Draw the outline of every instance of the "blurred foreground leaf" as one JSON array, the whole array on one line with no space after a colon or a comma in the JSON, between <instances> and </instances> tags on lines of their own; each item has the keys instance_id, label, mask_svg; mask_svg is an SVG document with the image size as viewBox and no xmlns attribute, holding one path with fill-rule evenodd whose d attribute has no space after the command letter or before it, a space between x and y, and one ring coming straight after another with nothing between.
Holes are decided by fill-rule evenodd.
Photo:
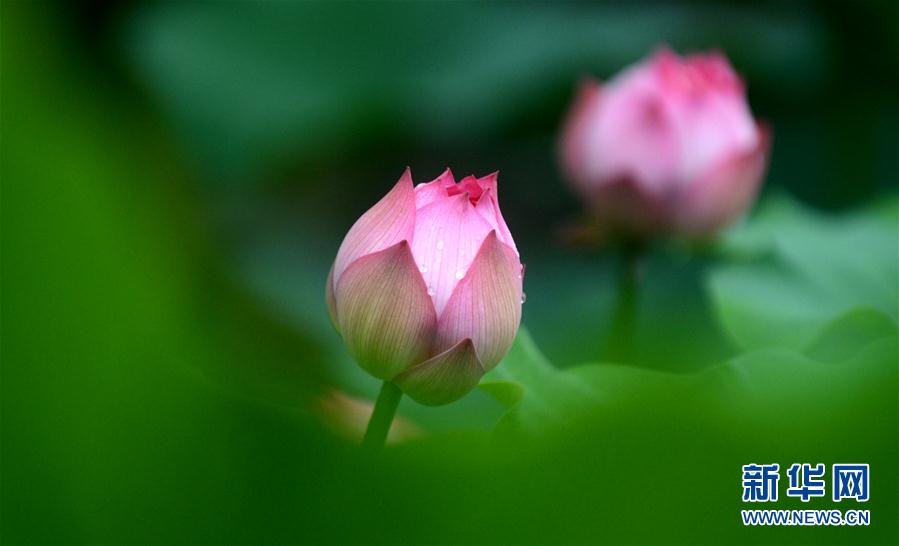
<instances>
[{"instance_id":1,"label":"blurred foreground leaf","mask_svg":"<svg viewBox=\"0 0 899 546\"><path fill-rule=\"evenodd\" d=\"M897 445L897 335L893 320L869 309L858 308L824 326L824 333L805 353L783 348L755 349L708 370L691 374L675 374L610 364L588 365L561 371L552 370L523 330L507 358L481 385L510 407L497 429L497 443L511 468L503 477L489 479L492 488L501 482L509 498L516 499L515 509L499 510L501 516L538 512L554 522L567 543L688 543L702 536L701 542L735 544L801 544L893 543L896 531ZM795 528L745 529L739 523L739 510L747 508L740 496L740 466L752 462L777 462L784 468L793 462L830 463L856 461L869 463L882 492L863 507L879 515L877 522L866 528ZM550 542L558 536L524 524L519 534L506 528L501 536L531 543ZM847 509L824 497L810 505L782 497L777 509ZM584 531L587 521L597 521L602 530L591 535ZM518 398L506 394L519 391Z\"/></svg>"}]
</instances>

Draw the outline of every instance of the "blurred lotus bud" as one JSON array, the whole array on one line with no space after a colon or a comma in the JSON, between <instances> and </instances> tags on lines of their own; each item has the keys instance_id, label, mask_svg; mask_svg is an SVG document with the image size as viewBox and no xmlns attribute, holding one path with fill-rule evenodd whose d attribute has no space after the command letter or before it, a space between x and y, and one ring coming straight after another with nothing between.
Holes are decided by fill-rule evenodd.
<instances>
[{"instance_id":1,"label":"blurred lotus bud","mask_svg":"<svg viewBox=\"0 0 899 546\"><path fill-rule=\"evenodd\" d=\"M566 175L606 229L626 236L640 238L670 233L696 238L706 237L738 218L753 204L766 168L770 132L752 119L743 84L722 53L694 54L683 58L668 49L661 49L644 61L623 71L607 84L584 81L561 134L561 160Z\"/></svg>"},{"instance_id":2,"label":"blurred lotus bud","mask_svg":"<svg viewBox=\"0 0 899 546\"><path fill-rule=\"evenodd\" d=\"M356 361L372 376L395 382L408 396L425 405L442 405L456 400L475 387L483 374L496 366L510 348L518 328L521 315L523 270L514 242L498 207L496 173L482 178L469 176L456 183L449 169L433 181L414 187L408 168L393 189L354 224L341 245L327 282L327 300L332 319Z\"/></svg>"}]
</instances>

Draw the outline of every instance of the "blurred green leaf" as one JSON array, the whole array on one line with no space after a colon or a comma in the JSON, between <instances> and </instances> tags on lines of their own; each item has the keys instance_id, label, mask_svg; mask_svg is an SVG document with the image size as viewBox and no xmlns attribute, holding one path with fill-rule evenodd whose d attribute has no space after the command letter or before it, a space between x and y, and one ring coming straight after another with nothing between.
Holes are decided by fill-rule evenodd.
<instances>
[{"instance_id":1,"label":"blurred green leaf","mask_svg":"<svg viewBox=\"0 0 899 546\"><path fill-rule=\"evenodd\" d=\"M858 308L846 312L822 329L821 333L805 348L804 353L817 360L823 362L834 363L846 360L868 345L883 338L895 337L899 331L899 326L895 320L878 310L866 308Z\"/></svg>"},{"instance_id":2,"label":"blurred green leaf","mask_svg":"<svg viewBox=\"0 0 899 546\"><path fill-rule=\"evenodd\" d=\"M840 544L854 542L889 543L896 528L894 515L895 497L884 493L865 507L882 516L881 525L850 534L842 530L802 529L802 534L783 529L753 530L749 537L736 521L740 509L739 466L753 461L778 462L783 466L808 460L828 463L852 460L867 461L890 492L898 482L895 468L897 415L895 409L897 336L894 332L881 338L879 326L851 355L837 362L821 362L799 352L780 348L754 350L700 373L681 375L610 364L589 365L563 371L550 371L525 335L489 380L520 383L523 394L497 429L512 468L502 483L518 501L514 509L500 510L503 515L539 506L545 516L571 530L566 540L579 543L602 542L651 543L689 541L699 535L710 543L775 543ZM577 532L591 516L602 526L601 539ZM827 328L838 339L855 328L842 319ZM520 534L534 542L551 539L529 526ZM800 503L786 497L778 508L801 508ZM646 506L653 507L654 525L645 525ZM814 508L839 508L827 499L821 499ZM532 499L534 495L549 496L550 504ZM697 516L697 499L702 499L702 516ZM640 498L623 493L640 490Z\"/></svg>"},{"instance_id":3,"label":"blurred green leaf","mask_svg":"<svg viewBox=\"0 0 899 546\"><path fill-rule=\"evenodd\" d=\"M792 407L794 403L821 404L820 392L841 392L845 384L856 381L867 373L848 364L871 348L884 342L895 344L899 333L895 321L878 311L861 308L849 312L825 326L824 333L811 344L805 354L787 349L761 349L738 356L725 363L694 374L675 374L613 364L590 364L564 370L554 369L535 345L526 329L522 328L514 345L503 362L486 376L481 386L508 409L500 425L500 429L531 433L550 430L577 430L579 417L589 414L601 419L620 414L626 408L654 408L670 406L705 411L723 404L742 418L769 415L773 418ZM876 359L870 363L884 373L895 367L895 354Z\"/></svg>"},{"instance_id":4,"label":"blurred green leaf","mask_svg":"<svg viewBox=\"0 0 899 546\"><path fill-rule=\"evenodd\" d=\"M527 426L533 423L547 420L566 411L560 402L567 401L576 396L591 396L594 392L586 385L582 385L569 374L559 371L553 367L537 348L526 328L522 326L510 351L501 363L483 378L480 387L494 397L507 408L504 426Z\"/></svg>"},{"instance_id":5,"label":"blurred green leaf","mask_svg":"<svg viewBox=\"0 0 899 546\"><path fill-rule=\"evenodd\" d=\"M518 404L521 400L525 393L524 387L520 383L510 380L502 380L482 379L478 386L482 390L486 392L501 404L504 408L509 409Z\"/></svg>"},{"instance_id":6,"label":"blurred green leaf","mask_svg":"<svg viewBox=\"0 0 899 546\"><path fill-rule=\"evenodd\" d=\"M366 3L338 4L302 2L298 3L231 3L226 6L190 3L152 3L137 9L121 37L127 58L169 116L218 183L258 167L266 161L286 157L337 158L364 137L381 142L400 136L422 142L441 143L482 138L527 116L547 98L568 96L577 79L588 72L604 79L665 41L681 47L733 46L756 71L758 83L767 81L791 92L809 88L824 76L817 22L776 10L756 10L719 6L608 6L533 4L510 10L498 5L467 3L451 6L439 3ZM555 124L560 111L550 111L548 122Z\"/></svg>"},{"instance_id":7,"label":"blurred green leaf","mask_svg":"<svg viewBox=\"0 0 899 546\"><path fill-rule=\"evenodd\" d=\"M709 274L709 284L720 319L732 337L744 348L775 346L801 349L820 333L823 326L852 307L865 306L880 310L893 320L897 318L899 263L899 235L896 221L879 211L867 211L839 217L828 217L803 208L795 202L780 198L771 203L742 230L735 230L725 244L726 252L743 260L717 265Z\"/></svg>"}]
</instances>

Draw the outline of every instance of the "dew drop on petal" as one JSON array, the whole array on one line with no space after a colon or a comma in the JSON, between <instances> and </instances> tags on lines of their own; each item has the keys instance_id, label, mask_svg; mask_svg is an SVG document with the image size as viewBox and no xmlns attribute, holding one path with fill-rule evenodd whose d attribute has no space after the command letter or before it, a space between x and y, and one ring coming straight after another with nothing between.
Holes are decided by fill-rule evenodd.
<instances>
[{"instance_id":1,"label":"dew drop on petal","mask_svg":"<svg viewBox=\"0 0 899 546\"><path fill-rule=\"evenodd\" d=\"M425 266L423 265L419 267L419 271L422 273L426 273L428 270L429 269ZM520 279L520 276L519 277Z\"/></svg>"},{"instance_id":2,"label":"dew drop on petal","mask_svg":"<svg viewBox=\"0 0 899 546\"><path fill-rule=\"evenodd\" d=\"M523 292L522 291L521 299L521 303L523 304L525 303L527 298L525 293Z\"/></svg>"},{"instance_id":3,"label":"dew drop on petal","mask_svg":"<svg viewBox=\"0 0 899 546\"><path fill-rule=\"evenodd\" d=\"M434 286L428 285L427 290L427 294L432 296L433 294L434 296L435 291L433 287Z\"/></svg>"},{"instance_id":4,"label":"dew drop on petal","mask_svg":"<svg viewBox=\"0 0 899 546\"><path fill-rule=\"evenodd\" d=\"M458 270L457 270L455 274L455 278L458 280L460 280L464 277L465 273L464 270L460 269Z\"/></svg>"}]
</instances>

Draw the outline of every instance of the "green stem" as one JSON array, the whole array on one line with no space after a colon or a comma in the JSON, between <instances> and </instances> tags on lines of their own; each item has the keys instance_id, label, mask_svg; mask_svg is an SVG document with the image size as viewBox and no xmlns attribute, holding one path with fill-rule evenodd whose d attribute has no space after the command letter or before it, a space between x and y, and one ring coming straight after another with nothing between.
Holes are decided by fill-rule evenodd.
<instances>
[{"instance_id":1,"label":"green stem","mask_svg":"<svg viewBox=\"0 0 899 546\"><path fill-rule=\"evenodd\" d=\"M382 386L366 431L362 444L365 449L372 451L376 451L382 448L385 442L403 393L398 386L389 381L385 381Z\"/></svg>"},{"instance_id":2,"label":"green stem","mask_svg":"<svg viewBox=\"0 0 899 546\"><path fill-rule=\"evenodd\" d=\"M640 268L643 255L643 248L637 245L629 245L621 248L619 254L619 262L617 270L617 291L610 332L609 349L609 356L614 360L627 363L632 361L635 353L637 315L639 299L639 284Z\"/></svg>"}]
</instances>

